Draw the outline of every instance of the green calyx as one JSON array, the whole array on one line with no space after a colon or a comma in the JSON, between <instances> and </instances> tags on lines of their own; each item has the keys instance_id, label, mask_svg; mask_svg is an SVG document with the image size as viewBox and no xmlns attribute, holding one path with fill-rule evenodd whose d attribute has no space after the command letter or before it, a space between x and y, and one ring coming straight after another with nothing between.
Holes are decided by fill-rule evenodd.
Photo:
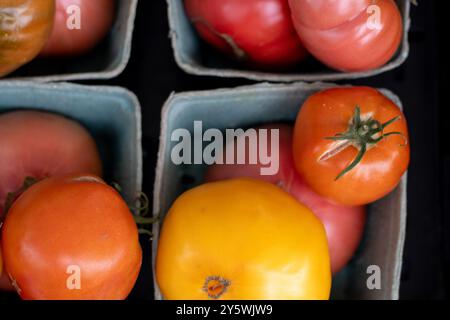
<instances>
[{"instance_id":1,"label":"green calyx","mask_svg":"<svg viewBox=\"0 0 450 320\"><path fill-rule=\"evenodd\" d=\"M382 123L371 117L363 120L361 117L361 110L359 106L356 106L355 111L347 131L342 133L338 133L333 137L328 137L325 139L340 142L331 150L326 152L319 160L327 160L333 157L350 146L353 146L359 150L358 154L354 160L337 176L335 180L339 179L356 167L364 157L367 151L384 139L393 135L398 135L403 137L406 142L406 137L400 132L393 132L385 133L384 130L390 125L401 119L402 117L398 116L384 123Z\"/></svg>"}]
</instances>

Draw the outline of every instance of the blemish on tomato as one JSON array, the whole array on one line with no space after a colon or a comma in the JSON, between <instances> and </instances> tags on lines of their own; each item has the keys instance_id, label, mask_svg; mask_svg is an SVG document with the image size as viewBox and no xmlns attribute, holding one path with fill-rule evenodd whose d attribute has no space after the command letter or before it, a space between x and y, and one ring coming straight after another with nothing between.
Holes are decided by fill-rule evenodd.
<instances>
[{"instance_id":1,"label":"blemish on tomato","mask_svg":"<svg viewBox=\"0 0 450 320\"><path fill-rule=\"evenodd\" d=\"M225 294L231 284L232 283L228 280L219 276L211 276L207 278L206 279L206 280L202 290L207 293L209 298L217 300Z\"/></svg>"}]
</instances>

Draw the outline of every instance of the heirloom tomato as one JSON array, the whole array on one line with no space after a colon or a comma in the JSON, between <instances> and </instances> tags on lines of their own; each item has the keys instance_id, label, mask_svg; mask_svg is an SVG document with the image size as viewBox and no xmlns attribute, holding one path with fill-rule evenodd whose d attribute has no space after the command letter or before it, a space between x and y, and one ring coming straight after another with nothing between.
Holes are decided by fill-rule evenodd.
<instances>
[{"instance_id":1,"label":"heirloom tomato","mask_svg":"<svg viewBox=\"0 0 450 320\"><path fill-rule=\"evenodd\" d=\"M296 167L307 183L319 194L343 205L364 205L375 201L386 195L396 187L409 165L410 151L407 123L404 115L397 105L376 89L365 87L341 87L321 91L309 97L300 110L294 132L293 150Z\"/></svg>"},{"instance_id":2,"label":"heirloom tomato","mask_svg":"<svg viewBox=\"0 0 450 320\"><path fill-rule=\"evenodd\" d=\"M19 295L24 299L52 300L61 299L66 300L125 299L133 288L140 269L142 257L137 228L132 215L127 205L115 189L107 185L99 178L89 175L71 175L45 179L33 185L16 200L7 214L2 230L2 248L5 267Z\"/></svg>"},{"instance_id":3,"label":"heirloom tomato","mask_svg":"<svg viewBox=\"0 0 450 320\"><path fill-rule=\"evenodd\" d=\"M50 34L52 28L55 9L55 0L0 0L0 77L7 75L33 59L37 56L45 44Z\"/></svg>"},{"instance_id":4,"label":"heirloom tomato","mask_svg":"<svg viewBox=\"0 0 450 320\"><path fill-rule=\"evenodd\" d=\"M168 213L164 221L159 241L156 263L156 279L165 299L198 299L203 300L232 299L241 300L254 299L258 300L277 299L329 299L331 284L331 273L327 242L324 227L311 211L283 190L269 183L251 179L237 179L206 184L186 192L177 199Z\"/></svg>"},{"instance_id":5,"label":"heirloom tomato","mask_svg":"<svg viewBox=\"0 0 450 320\"><path fill-rule=\"evenodd\" d=\"M371 70L380 67L389 61L396 52L400 44L403 32L402 17L394 0L289 0L293 21L296 29L306 48L319 60L330 67L338 70L351 72Z\"/></svg>"},{"instance_id":6,"label":"heirloom tomato","mask_svg":"<svg viewBox=\"0 0 450 320\"><path fill-rule=\"evenodd\" d=\"M72 56L86 53L94 48L106 35L111 28L114 18L115 0L56 0L56 11L53 31L46 45L41 53L44 56Z\"/></svg>"},{"instance_id":7,"label":"heirloom tomato","mask_svg":"<svg viewBox=\"0 0 450 320\"><path fill-rule=\"evenodd\" d=\"M287 0L184 0L186 12L189 18L195 26L201 37L216 48L237 60L261 68L285 68L296 64L305 58L307 53L296 33L292 22Z\"/></svg>"},{"instance_id":8,"label":"heirloom tomato","mask_svg":"<svg viewBox=\"0 0 450 320\"><path fill-rule=\"evenodd\" d=\"M85 173L97 175L102 175L102 165L95 141L86 129L76 122L59 115L37 111L15 111L0 115L0 220L2 217L5 206L10 206L15 197L19 195L24 183L27 183L27 176L36 180L51 176L78 173Z\"/></svg>"}]
</instances>

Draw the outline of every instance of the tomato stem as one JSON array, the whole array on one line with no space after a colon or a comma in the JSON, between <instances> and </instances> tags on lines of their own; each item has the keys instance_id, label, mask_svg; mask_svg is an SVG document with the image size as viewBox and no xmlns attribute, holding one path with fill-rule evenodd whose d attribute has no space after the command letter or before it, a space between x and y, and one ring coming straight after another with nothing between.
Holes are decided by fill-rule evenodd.
<instances>
[{"instance_id":1,"label":"tomato stem","mask_svg":"<svg viewBox=\"0 0 450 320\"><path fill-rule=\"evenodd\" d=\"M334 137L330 137L324 138L336 142L331 149L326 151L319 159L319 161L325 161L330 159L349 147L353 146L359 150L358 154L354 160L337 176L335 180L338 180L352 170L360 163L369 149L387 137L394 135L399 135L405 139L405 144L400 146L404 146L407 142L406 137L400 132L396 132L384 133L384 130L390 125L400 120L400 116L395 117L384 123L382 123L370 117L364 121L361 117L361 111L360 106L356 106L353 116L348 129L346 132L336 134Z\"/></svg>"}]
</instances>

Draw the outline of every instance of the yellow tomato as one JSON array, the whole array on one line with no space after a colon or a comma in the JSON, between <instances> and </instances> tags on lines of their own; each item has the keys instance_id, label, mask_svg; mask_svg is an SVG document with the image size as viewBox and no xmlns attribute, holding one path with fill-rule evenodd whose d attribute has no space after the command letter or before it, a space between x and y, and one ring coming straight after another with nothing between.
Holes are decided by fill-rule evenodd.
<instances>
[{"instance_id":1,"label":"yellow tomato","mask_svg":"<svg viewBox=\"0 0 450 320\"><path fill-rule=\"evenodd\" d=\"M330 260L324 227L311 211L281 189L269 183L250 179L236 179L202 185L187 192L177 199L165 219L159 242L156 264L156 276L158 284L165 299L186 300L218 299L232 300L321 299L329 299L331 281Z\"/></svg>"}]
</instances>

